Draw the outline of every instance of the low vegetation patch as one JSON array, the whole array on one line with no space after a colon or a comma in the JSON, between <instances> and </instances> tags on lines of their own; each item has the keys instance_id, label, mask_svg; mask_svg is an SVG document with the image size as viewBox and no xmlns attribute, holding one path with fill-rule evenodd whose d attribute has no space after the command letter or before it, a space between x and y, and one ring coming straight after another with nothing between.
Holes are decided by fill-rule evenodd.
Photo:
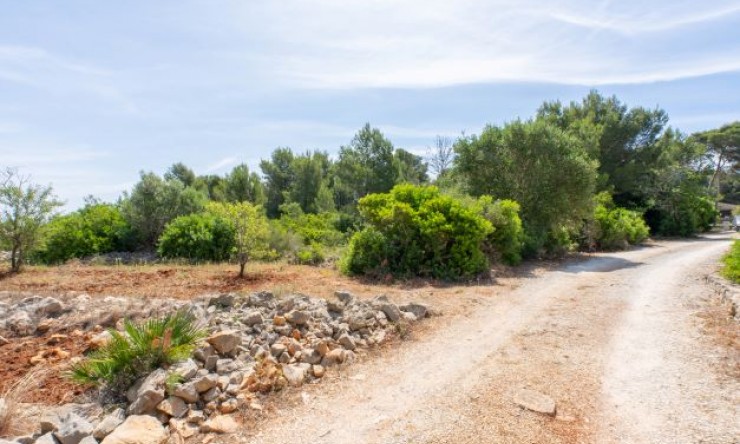
<instances>
[{"instance_id":1,"label":"low vegetation patch","mask_svg":"<svg viewBox=\"0 0 740 444\"><path fill-rule=\"evenodd\" d=\"M195 318L190 314L182 310L165 316L151 319L139 324L126 320L124 324L124 332L109 330L111 338L108 343L80 362L73 365L71 371L71 378L80 383L106 386L114 391L124 390L140 377L145 375L155 369L189 357L200 339L205 338L206 332L198 327Z\"/></svg>"},{"instance_id":2,"label":"low vegetation patch","mask_svg":"<svg viewBox=\"0 0 740 444\"><path fill-rule=\"evenodd\" d=\"M740 241L735 240L730 250L723 258L724 265L722 269L722 275L728 279L735 283L740 283Z\"/></svg>"}]
</instances>

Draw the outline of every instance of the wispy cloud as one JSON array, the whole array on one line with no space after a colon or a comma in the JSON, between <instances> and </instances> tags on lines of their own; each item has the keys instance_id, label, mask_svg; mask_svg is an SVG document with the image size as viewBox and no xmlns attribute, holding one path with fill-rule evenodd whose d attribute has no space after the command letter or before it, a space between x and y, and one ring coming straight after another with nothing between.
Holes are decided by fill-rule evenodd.
<instances>
[{"instance_id":1,"label":"wispy cloud","mask_svg":"<svg viewBox=\"0 0 740 444\"><path fill-rule=\"evenodd\" d=\"M212 173L217 172L227 167L234 165L238 162L238 158L235 156L231 156L222 159L210 165L208 165L204 171L209 174Z\"/></svg>"},{"instance_id":2,"label":"wispy cloud","mask_svg":"<svg viewBox=\"0 0 740 444\"><path fill-rule=\"evenodd\" d=\"M740 70L740 45L718 37L711 50L684 45L672 49L669 42L679 37L673 34L693 25L738 20L740 5L737 1L689 2L627 0L597 4L589 0L556 0L546 3L530 0L516 2L479 0L376 1L359 3L328 0L307 3L297 0L262 2L239 7L246 34L269 43L264 62L274 74L288 86L337 89L385 87L433 87L477 83L523 81L589 85L643 83ZM646 32L655 33L638 44L632 37Z\"/></svg>"},{"instance_id":3,"label":"wispy cloud","mask_svg":"<svg viewBox=\"0 0 740 444\"><path fill-rule=\"evenodd\" d=\"M0 82L4 81L35 88L59 95L73 95L83 93L89 94L121 106L124 111L131 113L136 112L138 108L132 99L115 86L115 79L114 72L97 66L91 63L74 60L52 53L41 48L25 46L0 45Z\"/></svg>"}]
</instances>

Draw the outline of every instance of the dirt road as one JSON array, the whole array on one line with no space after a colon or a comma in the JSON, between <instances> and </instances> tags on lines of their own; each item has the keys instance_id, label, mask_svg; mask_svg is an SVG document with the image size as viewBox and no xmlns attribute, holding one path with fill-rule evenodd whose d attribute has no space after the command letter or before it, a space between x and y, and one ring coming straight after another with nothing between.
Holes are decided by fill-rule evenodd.
<instances>
[{"instance_id":1,"label":"dirt road","mask_svg":"<svg viewBox=\"0 0 740 444\"><path fill-rule=\"evenodd\" d=\"M515 291L480 299L470 316L435 318L429 332L377 358L355 366L338 381L317 390L305 390L302 404L275 417L256 433L248 432L239 440L256 443L557 443L740 443L740 380L716 370L718 360L737 359L737 354L715 345L702 334L697 312L710 294L702 277L730 244L729 238L720 236L696 241L664 242L634 251L600 255L527 280ZM557 415L552 417L521 409L514 401L515 394L524 387L550 396L557 404Z\"/></svg>"}]
</instances>

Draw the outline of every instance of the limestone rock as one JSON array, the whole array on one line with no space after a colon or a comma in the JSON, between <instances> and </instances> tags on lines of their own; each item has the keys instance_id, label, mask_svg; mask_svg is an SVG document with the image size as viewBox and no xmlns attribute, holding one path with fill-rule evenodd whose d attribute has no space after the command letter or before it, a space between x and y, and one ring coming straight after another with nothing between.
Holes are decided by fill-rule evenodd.
<instances>
[{"instance_id":1,"label":"limestone rock","mask_svg":"<svg viewBox=\"0 0 740 444\"><path fill-rule=\"evenodd\" d=\"M245 325L250 326L250 327L254 325L263 323L263 318L261 312L256 310L251 312L244 317L243 322Z\"/></svg>"},{"instance_id":2,"label":"limestone rock","mask_svg":"<svg viewBox=\"0 0 740 444\"><path fill-rule=\"evenodd\" d=\"M178 397L189 403L193 403L197 402L199 397L198 392L195 387L194 383L190 382L192 383L180 384L175 385L172 391L173 395Z\"/></svg>"},{"instance_id":3,"label":"limestone rock","mask_svg":"<svg viewBox=\"0 0 740 444\"><path fill-rule=\"evenodd\" d=\"M241 344L241 336L239 332L235 330L219 331L211 336L206 340L221 354L228 354Z\"/></svg>"},{"instance_id":4,"label":"limestone rock","mask_svg":"<svg viewBox=\"0 0 740 444\"><path fill-rule=\"evenodd\" d=\"M345 333L339 337L337 341L343 347L348 350L355 350L356 346L356 345L355 341L353 337L346 333Z\"/></svg>"},{"instance_id":5,"label":"limestone rock","mask_svg":"<svg viewBox=\"0 0 740 444\"><path fill-rule=\"evenodd\" d=\"M198 370L198 366L193 359L188 359L188 360L178 363L170 367L170 371L178 374L186 381L192 379L196 374Z\"/></svg>"},{"instance_id":6,"label":"limestone rock","mask_svg":"<svg viewBox=\"0 0 740 444\"><path fill-rule=\"evenodd\" d=\"M127 411L131 415L139 415L153 412L154 408L165 398L164 384L167 377L166 371L162 369L157 369L144 379L136 392L135 398L129 406Z\"/></svg>"},{"instance_id":7,"label":"limestone rock","mask_svg":"<svg viewBox=\"0 0 740 444\"><path fill-rule=\"evenodd\" d=\"M237 422L230 416L219 415L212 418L202 424L199 430L204 433L212 433L227 434L236 432L239 428Z\"/></svg>"},{"instance_id":8,"label":"limestone rock","mask_svg":"<svg viewBox=\"0 0 740 444\"><path fill-rule=\"evenodd\" d=\"M286 320L290 323L297 326L306 325L310 319L310 314L304 311L298 310L292 310L285 315Z\"/></svg>"},{"instance_id":9,"label":"limestone rock","mask_svg":"<svg viewBox=\"0 0 740 444\"><path fill-rule=\"evenodd\" d=\"M380 310L384 313L389 321L396 323L401 319L401 310L395 304L387 303L380 306Z\"/></svg>"},{"instance_id":10,"label":"limestone rock","mask_svg":"<svg viewBox=\"0 0 740 444\"><path fill-rule=\"evenodd\" d=\"M63 420L61 426L53 433L57 440L62 444L79 444L82 440L84 438L92 435L94 428L90 422L74 413L69 413Z\"/></svg>"},{"instance_id":11,"label":"limestone rock","mask_svg":"<svg viewBox=\"0 0 740 444\"><path fill-rule=\"evenodd\" d=\"M100 441L115 430L125 419L125 413L123 409L119 408L109 414L94 428L92 436Z\"/></svg>"},{"instance_id":12,"label":"limestone rock","mask_svg":"<svg viewBox=\"0 0 740 444\"><path fill-rule=\"evenodd\" d=\"M428 313L428 308L424 305L416 303L410 303L399 307L401 311L413 313L417 319L422 319L426 317Z\"/></svg>"},{"instance_id":13,"label":"limestone rock","mask_svg":"<svg viewBox=\"0 0 740 444\"><path fill-rule=\"evenodd\" d=\"M152 416L140 415L134 415L128 417L125 421L102 441L102 444L163 444L167 441L168 436L164 428L158 420Z\"/></svg>"},{"instance_id":14,"label":"limestone rock","mask_svg":"<svg viewBox=\"0 0 740 444\"><path fill-rule=\"evenodd\" d=\"M307 371L311 366L308 364L290 364L288 365L283 365L282 367L283 375L290 385L297 386L302 385L306 377Z\"/></svg>"},{"instance_id":15,"label":"limestone rock","mask_svg":"<svg viewBox=\"0 0 740 444\"><path fill-rule=\"evenodd\" d=\"M156 408L159 411L168 415L172 417L179 418L183 417L188 411L188 407L183 399L175 396L170 396L158 404Z\"/></svg>"},{"instance_id":16,"label":"limestone rock","mask_svg":"<svg viewBox=\"0 0 740 444\"><path fill-rule=\"evenodd\" d=\"M194 380L193 383L195 389L198 393L202 393L207 391L216 386L218 382L218 377L214 374L208 374Z\"/></svg>"},{"instance_id":17,"label":"limestone rock","mask_svg":"<svg viewBox=\"0 0 740 444\"><path fill-rule=\"evenodd\" d=\"M552 416L556 415L556 404L554 400L548 396L537 391L526 389L521 389L514 395L514 400L519 406L532 411Z\"/></svg>"}]
</instances>

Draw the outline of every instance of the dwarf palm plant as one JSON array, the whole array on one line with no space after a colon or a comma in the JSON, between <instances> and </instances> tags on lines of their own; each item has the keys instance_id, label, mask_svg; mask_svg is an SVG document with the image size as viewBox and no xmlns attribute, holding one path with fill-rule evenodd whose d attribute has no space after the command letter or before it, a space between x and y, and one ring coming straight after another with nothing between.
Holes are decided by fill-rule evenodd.
<instances>
[{"instance_id":1,"label":"dwarf palm plant","mask_svg":"<svg viewBox=\"0 0 740 444\"><path fill-rule=\"evenodd\" d=\"M124 332L110 330L111 340L105 345L91 354L85 359L73 365L71 369L71 378L80 383L99 385L104 384L114 390L123 390L140 377L164 365L168 365L190 356L198 341L205 336L205 331L199 327L193 315L183 310L162 317L154 318L138 324L126 319L124 323Z\"/></svg>"}]
</instances>

